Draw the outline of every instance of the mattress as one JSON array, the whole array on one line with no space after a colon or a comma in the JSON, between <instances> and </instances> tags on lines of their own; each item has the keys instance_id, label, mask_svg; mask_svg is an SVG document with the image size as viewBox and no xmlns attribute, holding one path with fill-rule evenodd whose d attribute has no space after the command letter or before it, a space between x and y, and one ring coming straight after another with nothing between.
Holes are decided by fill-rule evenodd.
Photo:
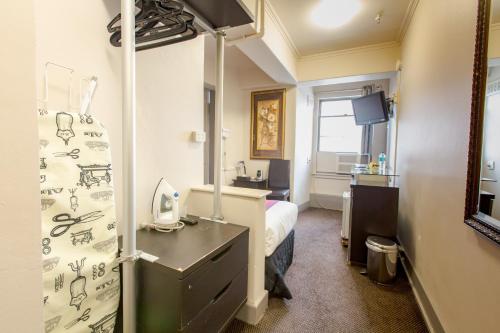
<instances>
[{"instance_id":1,"label":"mattress","mask_svg":"<svg viewBox=\"0 0 500 333\"><path fill-rule=\"evenodd\" d=\"M266 205L269 207L266 211L266 221L265 244L265 253L266 257L269 257L289 234L293 229L297 221L298 211L297 205L286 201L279 201Z\"/></svg>"}]
</instances>

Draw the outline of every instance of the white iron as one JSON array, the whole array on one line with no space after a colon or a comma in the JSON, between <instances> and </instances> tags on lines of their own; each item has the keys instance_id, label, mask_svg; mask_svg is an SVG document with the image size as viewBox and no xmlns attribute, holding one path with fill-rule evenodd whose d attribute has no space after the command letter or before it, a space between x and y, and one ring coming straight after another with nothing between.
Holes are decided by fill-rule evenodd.
<instances>
[{"instance_id":1,"label":"white iron","mask_svg":"<svg viewBox=\"0 0 500 333\"><path fill-rule=\"evenodd\" d=\"M183 227L183 223L179 221L179 200L180 194L170 185L166 182L165 178L161 178L155 190L155 191L152 203L152 213L154 220L155 229L159 231L172 231Z\"/></svg>"}]
</instances>

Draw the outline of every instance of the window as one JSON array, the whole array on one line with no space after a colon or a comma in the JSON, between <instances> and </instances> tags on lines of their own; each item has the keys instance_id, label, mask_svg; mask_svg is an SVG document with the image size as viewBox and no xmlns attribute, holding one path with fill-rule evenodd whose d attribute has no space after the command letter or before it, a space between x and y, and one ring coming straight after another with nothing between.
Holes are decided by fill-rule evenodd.
<instances>
[{"instance_id":1,"label":"window","mask_svg":"<svg viewBox=\"0 0 500 333\"><path fill-rule=\"evenodd\" d=\"M350 153L361 153L362 139L362 126L356 126L351 99L332 99L330 100L321 100L319 106L319 122L318 151L323 152Z\"/></svg>"}]
</instances>

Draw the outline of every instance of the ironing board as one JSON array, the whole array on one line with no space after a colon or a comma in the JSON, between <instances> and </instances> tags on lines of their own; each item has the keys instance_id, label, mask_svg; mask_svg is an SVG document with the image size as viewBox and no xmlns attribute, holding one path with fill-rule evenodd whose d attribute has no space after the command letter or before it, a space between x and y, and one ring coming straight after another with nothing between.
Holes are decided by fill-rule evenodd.
<instances>
[{"instance_id":1,"label":"ironing board","mask_svg":"<svg viewBox=\"0 0 500 333\"><path fill-rule=\"evenodd\" d=\"M43 276L43 293L45 332L93 332L113 332L120 295L120 283L114 195L112 179L111 157L107 132L97 120L90 115L39 109L41 211L42 237L41 244Z\"/></svg>"}]
</instances>

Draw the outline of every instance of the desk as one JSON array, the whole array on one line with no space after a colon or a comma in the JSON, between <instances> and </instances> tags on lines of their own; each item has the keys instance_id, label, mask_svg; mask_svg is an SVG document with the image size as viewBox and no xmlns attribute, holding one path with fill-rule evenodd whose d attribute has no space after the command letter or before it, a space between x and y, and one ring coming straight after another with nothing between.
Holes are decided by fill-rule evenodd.
<instances>
[{"instance_id":1,"label":"desk","mask_svg":"<svg viewBox=\"0 0 500 333\"><path fill-rule=\"evenodd\" d=\"M267 187L267 179L263 179L259 180L255 179L244 180L238 179L233 179L233 186L238 187L248 188L259 189L266 189Z\"/></svg>"}]
</instances>

